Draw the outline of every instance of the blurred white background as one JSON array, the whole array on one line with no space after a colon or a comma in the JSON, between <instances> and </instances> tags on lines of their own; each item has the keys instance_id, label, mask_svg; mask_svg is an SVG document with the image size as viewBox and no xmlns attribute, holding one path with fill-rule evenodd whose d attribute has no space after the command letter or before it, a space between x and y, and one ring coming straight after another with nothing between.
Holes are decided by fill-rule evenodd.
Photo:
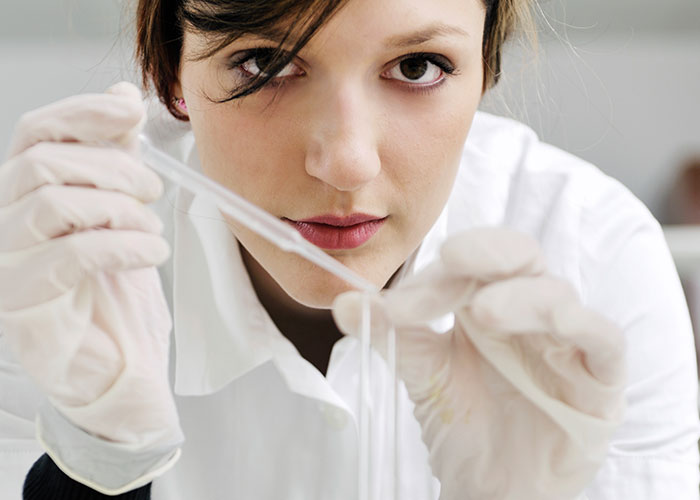
<instances>
[{"instance_id":1,"label":"blurred white background","mask_svg":"<svg viewBox=\"0 0 700 500\"><path fill-rule=\"evenodd\" d=\"M647 204L658 218L665 219L665 199L680 166L690 156L700 154L700 0L546 0L541 3L539 60L534 61L532 53L514 50L505 61L503 85L488 99L485 107L502 112L509 109L512 115L530 124L543 139L590 161L607 173L619 179Z\"/></svg>"},{"instance_id":2,"label":"blurred white background","mask_svg":"<svg viewBox=\"0 0 700 500\"><path fill-rule=\"evenodd\" d=\"M482 107L526 121L546 140L588 160L627 185L659 218L664 219L664 200L682 162L689 156L700 154L700 0L546 0L541 2L539 55L536 62L532 53L513 46L504 63L505 75L496 92L489 96ZM0 20L0 86L4 110L0 115L0 155L6 151L15 121L23 112L66 96L82 92L99 91L122 79L137 80L130 60L133 29L130 24L133 0L3 0Z\"/></svg>"},{"instance_id":3,"label":"blurred white background","mask_svg":"<svg viewBox=\"0 0 700 500\"><path fill-rule=\"evenodd\" d=\"M0 87L4 109L0 115L0 154L5 156L15 122L23 112L74 94L88 92L101 92L113 83L125 79L136 81L131 60L132 27L130 23L134 2L130 0L0 0Z\"/></svg>"}]
</instances>

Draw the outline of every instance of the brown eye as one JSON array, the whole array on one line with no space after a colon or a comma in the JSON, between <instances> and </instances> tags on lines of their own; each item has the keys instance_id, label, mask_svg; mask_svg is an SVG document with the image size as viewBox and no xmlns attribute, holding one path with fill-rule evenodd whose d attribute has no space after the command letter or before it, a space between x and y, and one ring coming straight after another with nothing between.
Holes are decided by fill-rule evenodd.
<instances>
[{"instance_id":1,"label":"brown eye","mask_svg":"<svg viewBox=\"0 0 700 500\"><path fill-rule=\"evenodd\" d=\"M400 62L400 70L403 76L404 76L410 80L418 80L425 75L429 68L429 64L426 59L414 58L409 58Z\"/></svg>"},{"instance_id":2,"label":"brown eye","mask_svg":"<svg viewBox=\"0 0 700 500\"><path fill-rule=\"evenodd\" d=\"M450 74L455 70L448 63L442 62L442 58L435 56L416 54L404 58L382 74L383 78L399 81L405 83L423 86L428 86L436 83L445 78L445 74Z\"/></svg>"},{"instance_id":3,"label":"brown eye","mask_svg":"<svg viewBox=\"0 0 700 500\"><path fill-rule=\"evenodd\" d=\"M257 51L254 56L255 57L248 60L254 60L256 66L260 72L264 73L268 73L272 65L274 59L272 51Z\"/></svg>"},{"instance_id":4,"label":"brown eye","mask_svg":"<svg viewBox=\"0 0 700 500\"><path fill-rule=\"evenodd\" d=\"M232 66L237 67L249 77L263 76L267 76L274 60L274 55L272 50L260 49L248 52ZM276 78L280 78L294 76L301 76L304 72L295 63L291 62L273 76Z\"/></svg>"}]
</instances>

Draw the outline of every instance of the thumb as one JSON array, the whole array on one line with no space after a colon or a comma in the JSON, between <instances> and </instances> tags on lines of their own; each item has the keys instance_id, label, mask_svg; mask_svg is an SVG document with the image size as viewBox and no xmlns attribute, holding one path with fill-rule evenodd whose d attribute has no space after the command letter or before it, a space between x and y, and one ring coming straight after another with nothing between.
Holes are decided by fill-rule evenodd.
<instances>
[{"instance_id":1,"label":"thumb","mask_svg":"<svg viewBox=\"0 0 700 500\"><path fill-rule=\"evenodd\" d=\"M446 365L446 358L449 353L449 340L452 334L437 334L427 324L401 325L395 330L387 308L386 300L380 295L366 295L355 291L342 294L335 299L333 306L333 316L340 330L347 335L361 338L363 319L369 327L370 341L373 348L387 361L395 354L398 375L404 382L410 394L418 392L431 383L430 379ZM395 343L395 353L391 352L392 339Z\"/></svg>"},{"instance_id":2,"label":"thumb","mask_svg":"<svg viewBox=\"0 0 700 500\"><path fill-rule=\"evenodd\" d=\"M335 321L342 333L355 337L361 338L363 331L363 324L369 327L371 345L384 357L387 358L387 339L393 326L387 314L382 298L378 295L363 294L362 292L352 291L336 296L332 306L332 313Z\"/></svg>"},{"instance_id":3,"label":"thumb","mask_svg":"<svg viewBox=\"0 0 700 500\"><path fill-rule=\"evenodd\" d=\"M546 267L544 257L537 241L532 236L503 227L478 227L451 236L443 245L441 249L441 257L446 267L452 270L454 274L464 276L486 283L518 275L523 276L530 276L542 274Z\"/></svg>"},{"instance_id":4,"label":"thumb","mask_svg":"<svg viewBox=\"0 0 700 500\"><path fill-rule=\"evenodd\" d=\"M537 276L545 270L544 259L536 241L529 236L504 228L475 228L450 237L441 247L441 258L415 274L401 281L397 286L383 293L386 312L392 323L398 327L423 323L439 318L447 314L461 310L469 305L473 297L485 284L515 276Z\"/></svg>"}]
</instances>

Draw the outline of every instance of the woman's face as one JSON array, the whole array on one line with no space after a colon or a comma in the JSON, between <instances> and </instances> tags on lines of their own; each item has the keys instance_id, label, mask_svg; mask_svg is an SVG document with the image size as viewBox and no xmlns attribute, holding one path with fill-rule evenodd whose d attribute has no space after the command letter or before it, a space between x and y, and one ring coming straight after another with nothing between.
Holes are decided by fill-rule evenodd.
<instances>
[{"instance_id":1,"label":"woman's face","mask_svg":"<svg viewBox=\"0 0 700 500\"><path fill-rule=\"evenodd\" d=\"M259 70L253 49L275 48L278 42L245 36L203 61L192 58L207 45L203 36L186 32L178 93L185 98L204 173L298 229L307 238L348 267L380 287L384 285L420 243L441 212L452 187L464 143L482 93L482 41L485 12L481 0L351 0L319 30L294 61L279 74L275 84L252 95L226 103L212 103ZM243 246L288 295L305 306L328 308L335 296L350 286L300 257L283 251L230 220L232 231ZM262 67L264 52L257 52Z\"/></svg>"}]
</instances>

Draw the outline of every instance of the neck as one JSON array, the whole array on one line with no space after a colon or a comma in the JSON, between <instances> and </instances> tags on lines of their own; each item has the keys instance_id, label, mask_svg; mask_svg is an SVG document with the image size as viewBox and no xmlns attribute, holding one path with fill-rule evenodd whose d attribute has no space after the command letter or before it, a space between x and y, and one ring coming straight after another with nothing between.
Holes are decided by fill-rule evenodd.
<instances>
[{"instance_id":1,"label":"neck","mask_svg":"<svg viewBox=\"0 0 700 500\"><path fill-rule=\"evenodd\" d=\"M334 322L330 310L310 308L299 303L288 295L244 247L240 246L242 259L259 300L281 333L292 342L302 356L310 362L325 375L333 346L342 336Z\"/></svg>"}]
</instances>

